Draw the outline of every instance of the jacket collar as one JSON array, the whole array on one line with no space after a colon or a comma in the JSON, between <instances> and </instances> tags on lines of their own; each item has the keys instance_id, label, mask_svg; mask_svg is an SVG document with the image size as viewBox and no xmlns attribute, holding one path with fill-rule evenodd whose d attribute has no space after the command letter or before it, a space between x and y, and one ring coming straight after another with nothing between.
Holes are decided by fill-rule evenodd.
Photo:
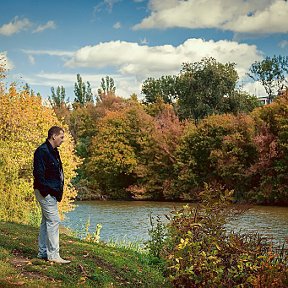
<instances>
[{"instance_id":1,"label":"jacket collar","mask_svg":"<svg viewBox=\"0 0 288 288\"><path fill-rule=\"evenodd\" d=\"M53 153L54 152L55 153L56 152L57 153L58 152L57 148L53 148L51 144L47 138L46 141L47 142L45 142L49 150L49 151Z\"/></svg>"},{"instance_id":2,"label":"jacket collar","mask_svg":"<svg viewBox=\"0 0 288 288\"><path fill-rule=\"evenodd\" d=\"M47 138L45 143L47 146L49 151L53 156L60 164L61 170L62 168L62 164L59 152L57 148L57 147L53 149L52 145L51 144L48 140Z\"/></svg>"}]
</instances>

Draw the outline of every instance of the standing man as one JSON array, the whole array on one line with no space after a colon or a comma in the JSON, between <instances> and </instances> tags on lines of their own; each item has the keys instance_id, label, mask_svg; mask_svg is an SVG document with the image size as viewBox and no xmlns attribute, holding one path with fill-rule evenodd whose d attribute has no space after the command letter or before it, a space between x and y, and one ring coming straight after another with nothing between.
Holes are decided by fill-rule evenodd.
<instances>
[{"instance_id":1,"label":"standing man","mask_svg":"<svg viewBox=\"0 0 288 288\"><path fill-rule=\"evenodd\" d=\"M48 137L45 142L37 148L34 154L34 167L33 171L34 181L34 189L36 198L40 203L42 214L42 218L38 240L39 249L38 254L38 258L45 259L57 263L70 263L70 261L61 258L59 252L59 225L60 221L57 202L62 200L63 193L64 177L60 155L57 148L64 142L64 131L62 127L54 126L48 130Z\"/></svg>"}]
</instances>

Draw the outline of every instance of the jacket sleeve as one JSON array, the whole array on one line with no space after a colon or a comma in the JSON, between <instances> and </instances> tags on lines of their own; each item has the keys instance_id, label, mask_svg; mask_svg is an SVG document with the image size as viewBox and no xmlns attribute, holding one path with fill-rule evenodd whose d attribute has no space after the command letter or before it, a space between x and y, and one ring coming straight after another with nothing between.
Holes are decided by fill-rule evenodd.
<instances>
[{"instance_id":1,"label":"jacket sleeve","mask_svg":"<svg viewBox=\"0 0 288 288\"><path fill-rule=\"evenodd\" d=\"M36 181L37 185L38 188L42 196L45 197L49 194L53 195L58 194L58 191L57 191L51 187L50 183L46 180L45 176L45 172L46 168L45 158L47 158L47 153L45 150L41 149L37 149L34 154L34 164L33 175Z\"/></svg>"}]
</instances>

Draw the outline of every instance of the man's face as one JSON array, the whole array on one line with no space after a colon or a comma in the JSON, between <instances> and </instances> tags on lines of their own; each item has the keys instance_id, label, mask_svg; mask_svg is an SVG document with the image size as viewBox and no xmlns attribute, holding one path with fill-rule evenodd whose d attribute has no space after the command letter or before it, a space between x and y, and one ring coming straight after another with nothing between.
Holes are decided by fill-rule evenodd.
<instances>
[{"instance_id":1,"label":"man's face","mask_svg":"<svg viewBox=\"0 0 288 288\"><path fill-rule=\"evenodd\" d=\"M64 132L62 131L60 131L60 134L56 135L55 133L53 136L53 143L54 145L52 146L57 147L61 147L59 146L63 143L64 139Z\"/></svg>"}]
</instances>

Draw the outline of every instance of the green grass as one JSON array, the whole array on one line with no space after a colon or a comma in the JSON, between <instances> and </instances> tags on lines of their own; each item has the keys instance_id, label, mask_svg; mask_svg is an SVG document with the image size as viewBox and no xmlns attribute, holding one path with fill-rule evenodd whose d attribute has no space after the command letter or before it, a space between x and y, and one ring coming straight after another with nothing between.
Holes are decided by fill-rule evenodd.
<instances>
[{"instance_id":1,"label":"green grass","mask_svg":"<svg viewBox=\"0 0 288 288\"><path fill-rule=\"evenodd\" d=\"M71 260L71 264L57 264L42 260L36 259L37 251L37 246L38 228L20 224L12 223L0 222L0 287L70 287L95 287L99 288L103 287L107 288L122 287L141 287L158 288L171 287L167 280L164 278L159 268L150 264L154 261L147 254L124 247L110 246L104 243L88 243L65 234L60 234L60 253L62 257Z\"/></svg>"}]
</instances>

